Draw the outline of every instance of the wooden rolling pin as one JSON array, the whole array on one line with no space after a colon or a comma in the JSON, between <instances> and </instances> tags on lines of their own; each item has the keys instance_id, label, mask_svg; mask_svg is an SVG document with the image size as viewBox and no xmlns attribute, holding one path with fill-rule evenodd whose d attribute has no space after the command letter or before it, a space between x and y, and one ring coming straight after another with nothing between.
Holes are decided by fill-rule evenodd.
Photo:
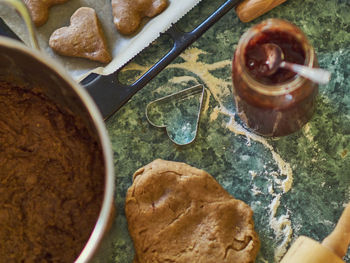
<instances>
[{"instance_id":1,"label":"wooden rolling pin","mask_svg":"<svg viewBox=\"0 0 350 263\"><path fill-rule=\"evenodd\" d=\"M342 259L346 254L348 247L350 243L350 202L345 209L334 230L329 236L325 238L321 244L307 237L303 236L299 237L288 251L280 263L345 263Z\"/></svg>"},{"instance_id":2,"label":"wooden rolling pin","mask_svg":"<svg viewBox=\"0 0 350 263\"><path fill-rule=\"evenodd\" d=\"M242 22L249 22L258 17L266 13L275 7L281 4L287 0L245 0L242 2L236 7L236 11L237 15Z\"/></svg>"}]
</instances>

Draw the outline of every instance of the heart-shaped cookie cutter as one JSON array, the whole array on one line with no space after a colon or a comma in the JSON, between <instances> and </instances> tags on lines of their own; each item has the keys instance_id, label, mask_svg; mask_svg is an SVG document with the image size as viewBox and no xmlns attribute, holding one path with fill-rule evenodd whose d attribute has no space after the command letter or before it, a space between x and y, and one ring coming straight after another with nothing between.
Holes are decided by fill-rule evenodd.
<instances>
[{"instance_id":1,"label":"heart-shaped cookie cutter","mask_svg":"<svg viewBox=\"0 0 350 263\"><path fill-rule=\"evenodd\" d=\"M200 117L201 115L202 108L205 92L205 88L203 84L198 84L198 85L185 89L179 92L174 93L158 99L151 102L147 105L146 110L146 117L149 123L155 127L160 128L165 128L167 132L169 138L174 144L182 146L183 145L187 145L193 142L197 136ZM150 108L156 104L162 103L165 104L169 104L173 101L180 101L190 97L197 94L200 94L198 112L196 115L196 119L195 128L192 136L189 140L185 141L180 141L170 135L168 128L169 124L164 123L160 124L154 123L149 116L149 112Z\"/></svg>"}]
</instances>

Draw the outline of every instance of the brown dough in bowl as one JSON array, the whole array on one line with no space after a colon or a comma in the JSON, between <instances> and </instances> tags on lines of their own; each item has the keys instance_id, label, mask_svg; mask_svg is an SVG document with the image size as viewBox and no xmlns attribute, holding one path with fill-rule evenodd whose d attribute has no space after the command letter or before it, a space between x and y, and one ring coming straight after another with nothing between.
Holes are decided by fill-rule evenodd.
<instances>
[{"instance_id":1,"label":"brown dough in bowl","mask_svg":"<svg viewBox=\"0 0 350 263\"><path fill-rule=\"evenodd\" d=\"M74 262L84 247L96 223L102 203L104 184L104 167L102 154L97 142L89 132L81 119L73 114L67 109L60 108L40 91L40 87L24 89L22 84L16 85L12 82L0 80L0 235L0 263L23 262ZM23 84L27 87L32 84Z\"/></svg>"},{"instance_id":2,"label":"brown dough in bowl","mask_svg":"<svg viewBox=\"0 0 350 263\"><path fill-rule=\"evenodd\" d=\"M156 160L135 172L133 185L128 189L125 208L129 231L133 240L135 249L135 262L145 263L166 262L186 263L190 262L213 263L223 263L228 262L243 263L254 262L259 249L260 243L257 234L254 230L253 213L250 207L242 201L233 198L206 172L182 163L159 160Z\"/></svg>"}]
</instances>

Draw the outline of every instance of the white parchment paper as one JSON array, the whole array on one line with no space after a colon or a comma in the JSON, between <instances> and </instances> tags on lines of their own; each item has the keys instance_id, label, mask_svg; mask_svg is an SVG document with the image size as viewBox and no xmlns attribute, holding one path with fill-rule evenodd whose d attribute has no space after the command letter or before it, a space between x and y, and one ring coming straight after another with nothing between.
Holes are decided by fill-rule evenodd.
<instances>
[{"instance_id":1,"label":"white parchment paper","mask_svg":"<svg viewBox=\"0 0 350 263\"><path fill-rule=\"evenodd\" d=\"M201 0L169 0L169 7L159 15L146 22L138 33L130 37L123 36L117 32L113 23L111 0L69 0L66 4L53 6L50 10L50 15L47 23L36 29L40 48L61 63L76 80L80 80L91 72L95 72L103 75L107 75L112 73L121 67L136 55L158 37L160 33L165 31L191 9ZM49 38L53 31L61 27L69 25L70 16L79 8L84 6L94 8L97 13L102 25L113 58L112 62L106 65L84 59L66 57L55 54L48 45ZM7 24L23 41L29 45L29 38L24 23L14 10L0 2L0 16Z\"/></svg>"}]
</instances>

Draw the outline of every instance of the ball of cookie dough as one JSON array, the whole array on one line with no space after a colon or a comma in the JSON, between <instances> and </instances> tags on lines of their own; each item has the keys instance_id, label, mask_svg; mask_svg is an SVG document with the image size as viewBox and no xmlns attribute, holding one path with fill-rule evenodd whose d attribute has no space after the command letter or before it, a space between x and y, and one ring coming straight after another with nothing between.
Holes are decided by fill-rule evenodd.
<instances>
[{"instance_id":1,"label":"ball of cookie dough","mask_svg":"<svg viewBox=\"0 0 350 263\"><path fill-rule=\"evenodd\" d=\"M156 160L140 169L134 174L132 186L128 189L126 198L125 209L129 231L134 243L135 251L135 257L134 262L144 263L153 262L174 262L178 263L199 262L203 263L216 262L224 263L228 262L243 263L254 262L259 249L260 244L258 236L254 229L253 213L250 207L242 201L235 199L226 192L214 178L204 171L190 166L186 164L161 160Z\"/></svg>"}]
</instances>

